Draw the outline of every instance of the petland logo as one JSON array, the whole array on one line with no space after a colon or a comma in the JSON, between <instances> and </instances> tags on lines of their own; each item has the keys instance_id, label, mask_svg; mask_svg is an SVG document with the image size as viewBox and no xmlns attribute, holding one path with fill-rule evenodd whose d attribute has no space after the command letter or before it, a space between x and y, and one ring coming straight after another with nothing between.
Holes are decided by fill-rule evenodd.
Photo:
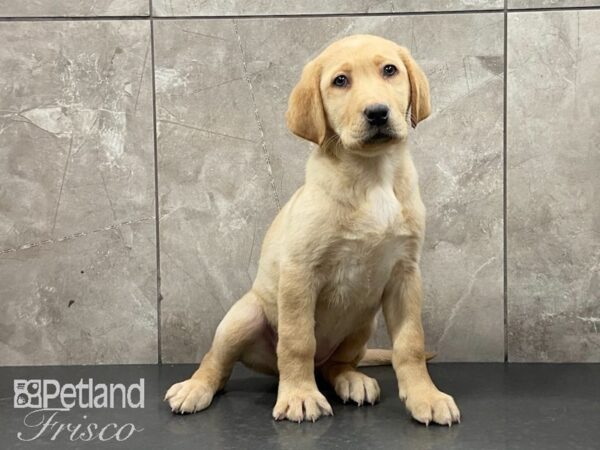
<instances>
[{"instance_id":1,"label":"petland logo","mask_svg":"<svg viewBox=\"0 0 600 450\"><path fill-rule=\"evenodd\" d=\"M144 379L140 378L139 382L126 386L120 383L112 384L94 383L93 379L81 380L76 384L67 383L62 385L57 380L47 379L14 379L14 407L19 409L28 408L33 410L26 414L23 422L29 432L17 432L17 438L23 441L32 441L44 437L54 441L60 438L66 438L72 441L123 441L129 439L134 433L144 431L132 423L118 424L113 422L103 425L87 421L87 414L82 415L83 422L79 423L64 422L63 416L73 408L86 409L109 408L144 408Z\"/></svg>"}]
</instances>

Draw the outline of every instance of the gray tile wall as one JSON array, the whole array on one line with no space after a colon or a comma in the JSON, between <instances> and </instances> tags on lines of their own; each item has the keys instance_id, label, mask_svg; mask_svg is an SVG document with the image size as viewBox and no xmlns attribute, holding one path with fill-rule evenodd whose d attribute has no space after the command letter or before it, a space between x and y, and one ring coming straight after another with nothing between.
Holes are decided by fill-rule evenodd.
<instances>
[{"instance_id":1,"label":"gray tile wall","mask_svg":"<svg viewBox=\"0 0 600 450\"><path fill-rule=\"evenodd\" d=\"M318 0L286 1L274 0L153 0L153 13L158 16L210 16L296 14L334 14L367 13L414 12L498 9L503 7L503 0L355 0L351 1L343 0L330 0L326 1Z\"/></svg>"},{"instance_id":2,"label":"gray tile wall","mask_svg":"<svg viewBox=\"0 0 600 450\"><path fill-rule=\"evenodd\" d=\"M73 17L77 16L84 17L111 16L149 16L149 4L148 0L87 0L83 1L79 0L0 0L0 17L57 17L66 16Z\"/></svg>"},{"instance_id":3,"label":"gray tile wall","mask_svg":"<svg viewBox=\"0 0 600 450\"><path fill-rule=\"evenodd\" d=\"M435 112L412 136L412 146L428 211L428 229L423 258L426 299L423 314L429 348L439 352L438 360L478 361L600 361L600 152L600 77L599 1L507 1L509 9L535 8L535 12L505 10L503 0L313 2L152 0L74 2L0 1L0 47L0 347L0 365L183 362L196 362L207 349L215 329L226 310L248 289L255 274L262 238L276 212L301 184L309 145L289 135L283 119L287 97L305 62L329 42L351 33L377 33L410 47L430 79ZM381 326L373 338L373 345L390 345Z\"/></svg>"},{"instance_id":4,"label":"gray tile wall","mask_svg":"<svg viewBox=\"0 0 600 450\"><path fill-rule=\"evenodd\" d=\"M509 355L513 361L598 361L600 357L600 36L600 10L580 12L524 13L509 16L508 129L507 175L508 179L508 319Z\"/></svg>"},{"instance_id":5,"label":"gray tile wall","mask_svg":"<svg viewBox=\"0 0 600 450\"><path fill-rule=\"evenodd\" d=\"M338 18L232 19L157 22L155 28L161 223L163 318L163 359L174 362L195 360L206 351L223 312L249 288L254 277L262 239L276 211L303 182L304 166L310 145L292 136L285 127L284 116L288 96L305 62L328 42L352 33L377 33L412 47L413 53L429 74L436 104L433 118L422 125L414 137L414 155L421 172L424 199L430 210L429 231L423 263L427 296L425 314L429 329L430 346L440 350L440 359L498 360L503 358L502 183L503 15L498 14L447 16L434 15L413 17L393 16ZM382 323L375 340L382 345L389 345ZM466 333L462 323L477 324Z\"/></svg>"},{"instance_id":6,"label":"gray tile wall","mask_svg":"<svg viewBox=\"0 0 600 450\"><path fill-rule=\"evenodd\" d=\"M600 6L600 0L507 0L508 8L520 9L549 8L559 8L563 7L570 8L576 8Z\"/></svg>"},{"instance_id":7,"label":"gray tile wall","mask_svg":"<svg viewBox=\"0 0 600 450\"><path fill-rule=\"evenodd\" d=\"M154 217L154 184L150 25L147 21L39 21L0 22L0 147L0 364L137 363L157 361L156 275Z\"/></svg>"}]
</instances>

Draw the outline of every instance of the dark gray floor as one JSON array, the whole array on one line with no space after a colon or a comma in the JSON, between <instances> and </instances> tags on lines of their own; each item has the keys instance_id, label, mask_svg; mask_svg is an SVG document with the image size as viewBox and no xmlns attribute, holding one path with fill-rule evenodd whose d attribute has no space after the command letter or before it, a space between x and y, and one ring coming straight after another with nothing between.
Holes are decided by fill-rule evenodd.
<instances>
[{"instance_id":1,"label":"dark gray floor","mask_svg":"<svg viewBox=\"0 0 600 450\"><path fill-rule=\"evenodd\" d=\"M343 405L328 388L322 387L334 409L335 416L323 418L316 423L275 422L270 417L276 397L277 380L252 373L238 366L224 393L217 396L209 410L193 415L173 415L162 399L167 386L192 374L194 367L186 365L144 366L31 367L0 369L0 425L2 433L0 448L51 448L200 449L338 449L354 448L383 449L545 449L600 449L600 364L559 365L431 364L430 371L439 388L453 394L462 412L462 423L451 428L436 426L425 427L411 420L398 398L395 380L390 367L364 369L379 380L382 392L381 402L374 406ZM23 420L30 410L13 408L13 379L55 379L62 383L73 383L91 378L97 383L132 383L143 377L145 381L145 407L141 409L102 409L61 411L55 420L60 423L83 424L82 433L90 422L100 425L132 423L143 429L124 442L69 441L69 432L61 432L53 442L51 429L32 442L19 442L17 435L28 438L38 433L42 426L27 427ZM40 420L35 418L29 425L36 425Z\"/></svg>"}]
</instances>

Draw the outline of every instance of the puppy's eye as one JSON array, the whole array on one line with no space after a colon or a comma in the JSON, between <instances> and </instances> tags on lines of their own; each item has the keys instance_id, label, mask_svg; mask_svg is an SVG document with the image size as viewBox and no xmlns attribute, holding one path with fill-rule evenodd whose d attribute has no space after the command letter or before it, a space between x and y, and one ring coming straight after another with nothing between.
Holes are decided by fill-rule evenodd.
<instances>
[{"instance_id":1,"label":"puppy's eye","mask_svg":"<svg viewBox=\"0 0 600 450\"><path fill-rule=\"evenodd\" d=\"M348 84L348 78L344 75L339 75L335 77L332 84L338 87L346 87Z\"/></svg>"},{"instance_id":2,"label":"puppy's eye","mask_svg":"<svg viewBox=\"0 0 600 450\"><path fill-rule=\"evenodd\" d=\"M397 70L396 66L389 64L383 67L383 75L387 77L394 76L392 75L396 74Z\"/></svg>"}]
</instances>

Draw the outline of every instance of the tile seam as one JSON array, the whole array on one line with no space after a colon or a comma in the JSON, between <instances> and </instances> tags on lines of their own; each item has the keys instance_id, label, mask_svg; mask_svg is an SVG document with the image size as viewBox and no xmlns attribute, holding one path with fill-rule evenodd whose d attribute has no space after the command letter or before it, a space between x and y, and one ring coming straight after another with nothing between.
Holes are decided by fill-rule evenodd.
<instances>
[{"instance_id":1,"label":"tile seam","mask_svg":"<svg viewBox=\"0 0 600 450\"><path fill-rule=\"evenodd\" d=\"M128 20L133 21L168 20L212 20L235 19L266 19L289 18L366 17L391 16L419 16L442 15L489 14L506 13L510 14L517 13L539 12L600 10L600 5L586 6L543 7L521 8L503 8L460 10L407 11L367 12L350 12L279 14L217 15L189 15L155 16L151 15L141 16L61 16L57 17L47 16L10 16L0 17L0 22L6 22L77 21L123 21Z\"/></svg>"},{"instance_id":2,"label":"tile seam","mask_svg":"<svg viewBox=\"0 0 600 450\"><path fill-rule=\"evenodd\" d=\"M149 0L150 43L150 53L152 100L153 138L154 189L155 224L156 258L156 291L157 296L156 300L157 346L157 363L162 365L162 302L163 298L162 293L161 263L160 244L160 216L159 193L158 141L157 130L157 109L156 94L155 71L155 47L154 30L153 9L152 0Z\"/></svg>"},{"instance_id":3,"label":"tile seam","mask_svg":"<svg viewBox=\"0 0 600 450\"><path fill-rule=\"evenodd\" d=\"M507 291L508 287L507 268L507 116L508 112L507 105L508 75L508 8L507 10L508 0L505 0L504 21L504 65L503 69L504 73L503 92L503 187L503 316L504 334L503 338L504 344L504 362L508 364L508 295Z\"/></svg>"}]
</instances>

